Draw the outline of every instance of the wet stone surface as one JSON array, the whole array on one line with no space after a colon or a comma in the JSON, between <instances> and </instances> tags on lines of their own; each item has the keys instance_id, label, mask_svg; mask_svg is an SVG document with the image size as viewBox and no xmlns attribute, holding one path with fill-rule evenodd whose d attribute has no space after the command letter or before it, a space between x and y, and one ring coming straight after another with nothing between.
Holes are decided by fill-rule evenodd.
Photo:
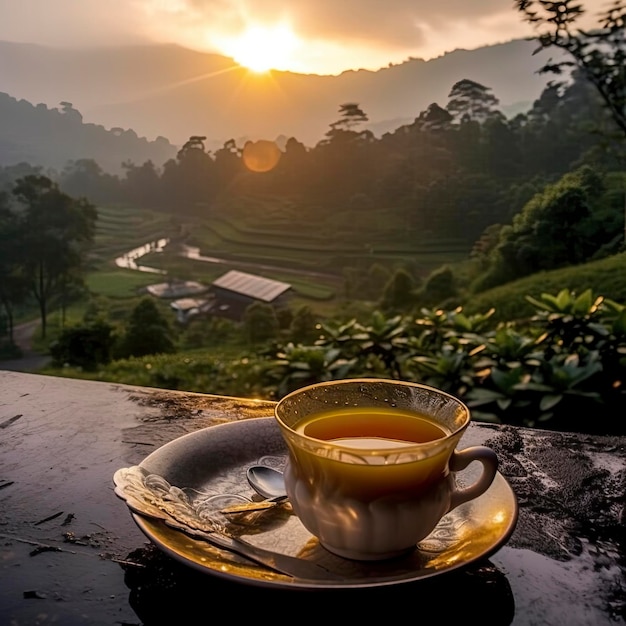
<instances>
[{"instance_id":1,"label":"wet stone surface","mask_svg":"<svg viewBox=\"0 0 626 626\"><path fill-rule=\"evenodd\" d=\"M129 394L129 401L141 409L134 424L124 431L124 442L133 448L135 455L133 455L134 463L138 463L153 450L176 438L200 429L235 420L272 416L273 402L250 400L245 403L236 398L209 396L154 389L149 391L139 390Z\"/></svg>"},{"instance_id":2,"label":"wet stone surface","mask_svg":"<svg viewBox=\"0 0 626 626\"><path fill-rule=\"evenodd\" d=\"M576 545L579 537L592 541L612 540L620 543L619 547L624 548L624 508L626 504L626 453L623 445L615 444L615 438L589 437L542 431L514 430L504 427L500 435L487 440L486 444L494 449L500 458L502 473L507 477L517 496L520 509L518 528L525 523L531 526L527 532L519 532L512 538L512 542L524 540L536 550L554 558L567 558L569 554L580 552ZM532 527L538 528L538 533L532 532Z\"/></svg>"},{"instance_id":3,"label":"wet stone surface","mask_svg":"<svg viewBox=\"0 0 626 626\"><path fill-rule=\"evenodd\" d=\"M517 496L520 509L516 530L508 543L510 547L529 549L555 560L565 562L584 555L594 572L614 570L601 592L604 609L613 620L624 621L626 614L626 533L624 522L626 502L626 451L623 439L516 429L504 427L498 435L487 440L486 444L495 450L501 460L501 472L507 477Z\"/></svg>"},{"instance_id":4,"label":"wet stone surface","mask_svg":"<svg viewBox=\"0 0 626 626\"><path fill-rule=\"evenodd\" d=\"M211 598L231 597L234 589L244 605L262 607L269 597L295 593L245 586L194 571L156 549L137 528L124 504L113 492L112 475L117 469L137 464L161 445L195 430L230 421L271 415L274 403L57 378L0 370L0 624L189 624L201 598L204 616L214 615ZM425 581L382 589L330 591L345 608L378 602L415 602L416 597L437 598L453 589L457 600L448 610L475 617L481 624L600 626L626 623L625 551L626 437L606 437L472 424L465 445L489 445L500 456L500 471L514 489L519 505L519 519L510 540L486 561Z\"/></svg>"}]
</instances>

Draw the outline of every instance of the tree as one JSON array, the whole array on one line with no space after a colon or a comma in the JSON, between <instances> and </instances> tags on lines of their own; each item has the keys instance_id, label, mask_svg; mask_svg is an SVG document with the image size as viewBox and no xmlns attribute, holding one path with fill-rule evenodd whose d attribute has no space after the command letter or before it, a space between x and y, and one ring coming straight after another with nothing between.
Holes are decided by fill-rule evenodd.
<instances>
[{"instance_id":1,"label":"tree","mask_svg":"<svg viewBox=\"0 0 626 626\"><path fill-rule=\"evenodd\" d=\"M381 308L386 312L407 312L415 303L415 295L414 291L416 287L415 280L407 270L400 268L392 275L385 286L381 301Z\"/></svg>"},{"instance_id":2,"label":"tree","mask_svg":"<svg viewBox=\"0 0 626 626\"><path fill-rule=\"evenodd\" d=\"M122 163L122 167L125 171L125 177L122 182L122 188L125 193L126 198L132 202L145 207L153 207L165 202L170 198L164 198L164 190L157 170L153 162L149 160L138 166L127 160Z\"/></svg>"},{"instance_id":3,"label":"tree","mask_svg":"<svg viewBox=\"0 0 626 626\"><path fill-rule=\"evenodd\" d=\"M106 203L119 198L120 183L118 177L107 173L94 160L86 158L68 162L62 172L59 181L60 186L64 192L75 197L87 197L92 201Z\"/></svg>"},{"instance_id":4,"label":"tree","mask_svg":"<svg viewBox=\"0 0 626 626\"><path fill-rule=\"evenodd\" d=\"M187 152L194 150L200 150L201 152L205 152L205 142L208 137L196 135L189 138L189 139L178 152L177 157L179 160L183 158Z\"/></svg>"},{"instance_id":5,"label":"tree","mask_svg":"<svg viewBox=\"0 0 626 626\"><path fill-rule=\"evenodd\" d=\"M309 184L310 178L309 164L311 160L310 154L304 144L300 142L291 136L287 141L285 145L284 153L279 162L276 170L280 175L281 183L286 191L293 192L304 192L305 186Z\"/></svg>"},{"instance_id":6,"label":"tree","mask_svg":"<svg viewBox=\"0 0 626 626\"><path fill-rule=\"evenodd\" d=\"M375 177L374 169L375 165L371 158L369 147L376 139L370 130L356 130L357 126L368 121L368 117L357 103L346 103L339 106L340 118L331 124L323 139L317 145L314 154L315 169L319 184L314 193L324 196L326 201L332 198L341 205L356 193L368 193Z\"/></svg>"},{"instance_id":7,"label":"tree","mask_svg":"<svg viewBox=\"0 0 626 626\"><path fill-rule=\"evenodd\" d=\"M436 103L431 103L426 110L421 112L416 120L417 125L423 130L437 131L449 129L454 119L450 112L440 106Z\"/></svg>"},{"instance_id":8,"label":"tree","mask_svg":"<svg viewBox=\"0 0 626 626\"><path fill-rule=\"evenodd\" d=\"M92 370L99 366L109 362L111 352L115 339L113 335L113 326L103 320L97 320L93 322L64 329L57 340L50 345L50 353L54 365L60 367L66 364L88 370Z\"/></svg>"},{"instance_id":9,"label":"tree","mask_svg":"<svg viewBox=\"0 0 626 626\"><path fill-rule=\"evenodd\" d=\"M61 107L61 113L69 118L77 121L82 123L83 118L79 111L73 108L73 104L67 101L63 101L59 103Z\"/></svg>"},{"instance_id":10,"label":"tree","mask_svg":"<svg viewBox=\"0 0 626 626\"><path fill-rule=\"evenodd\" d=\"M30 175L16 181L12 195L23 205L23 211L19 213L20 265L29 288L39 307L41 322L42 337L46 338L47 318L50 307L56 297L66 294L68 284L79 282L85 268L87 252L94 236L97 213L96 208L83 198L76 199L60 191L58 185L45 176Z\"/></svg>"},{"instance_id":11,"label":"tree","mask_svg":"<svg viewBox=\"0 0 626 626\"><path fill-rule=\"evenodd\" d=\"M248 306L244 313L243 320L244 330L250 344L256 344L275 339L278 333L279 327L275 309L272 305L259 301L253 303Z\"/></svg>"},{"instance_id":12,"label":"tree","mask_svg":"<svg viewBox=\"0 0 626 626\"><path fill-rule=\"evenodd\" d=\"M26 298L27 290L27 284L23 273L20 267L20 260L23 250L20 244L20 228L18 215L9 208L7 195L3 193L0 196L0 304L4 311L6 333L8 337L9 344L13 345L14 313L13 313L15 305L19 304Z\"/></svg>"},{"instance_id":13,"label":"tree","mask_svg":"<svg viewBox=\"0 0 626 626\"><path fill-rule=\"evenodd\" d=\"M599 237L607 237L594 223L596 208L603 205L605 188L603 178L589 166L585 166L574 172L567 174L559 181L535 195L513 219L513 224L505 226L501 229L498 243L493 251L488 272L475 283L476 291L492 287L544 270L555 269L584 262L607 241L591 236L593 232Z\"/></svg>"},{"instance_id":14,"label":"tree","mask_svg":"<svg viewBox=\"0 0 626 626\"><path fill-rule=\"evenodd\" d=\"M176 351L169 323L156 305L152 298L144 296L131 312L126 331L121 339L115 355L122 358L137 357L153 354L172 353Z\"/></svg>"},{"instance_id":15,"label":"tree","mask_svg":"<svg viewBox=\"0 0 626 626\"><path fill-rule=\"evenodd\" d=\"M205 150L204 142L207 137L196 135L190 137L177 154L176 160L170 160L165 165L162 179L164 189L167 189L167 201L182 205L188 210L195 209L204 210L215 192L215 172L214 163L210 156Z\"/></svg>"},{"instance_id":16,"label":"tree","mask_svg":"<svg viewBox=\"0 0 626 626\"><path fill-rule=\"evenodd\" d=\"M215 151L214 158L215 163L216 179L221 189L227 189L235 177L240 173L245 170L241 160L242 151L237 145L235 139L229 139L223 145L223 147Z\"/></svg>"},{"instance_id":17,"label":"tree","mask_svg":"<svg viewBox=\"0 0 626 626\"><path fill-rule=\"evenodd\" d=\"M337 131L352 131L354 127L368 121L368 116L361 108L359 104L355 103L346 103L339 106L340 119L330 124L331 130L327 132L327 136L331 136Z\"/></svg>"},{"instance_id":18,"label":"tree","mask_svg":"<svg viewBox=\"0 0 626 626\"><path fill-rule=\"evenodd\" d=\"M457 296L457 290L455 276L450 266L444 265L431 273L426 279L422 288L417 294L417 298L421 306L429 307L442 306L451 299Z\"/></svg>"},{"instance_id":19,"label":"tree","mask_svg":"<svg viewBox=\"0 0 626 626\"><path fill-rule=\"evenodd\" d=\"M561 75L565 68L576 68L593 84L621 132L626 136L626 2L622 0L615 0L609 8L599 14L598 19L599 28L589 31L576 28L576 23L585 13L584 6L573 0L550 1L542 0L516 0L517 9L523 14L525 20L537 29L539 46L537 52L543 49L556 48L564 52L568 60L547 63L540 71L544 73L550 72Z\"/></svg>"},{"instance_id":20,"label":"tree","mask_svg":"<svg viewBox=\"0 0 626 626\"><path fill-rule=\"evenodd\" d=\"M576 29L576 23L585 12L583 5L566 0L548 2L544 0L516 0L517 9L523 14L525 20L538 29L539 50L555 47L566 53L568 60L547 64L540 70L544 73L550 72L560 75L567 68L574 68L594 86L605 106L624 138L626 137L626 2L622 0L614 0L613 4L598 14L598 28L591 31ZM624 241L626 241L626 192L624 198ZM624 157L622 144L622 159Z\"/></svg>"},{"instance_id":21,"label":"tree","mask_svg":"<svg viewBox=\"0 0 626 626\"><path fill-rule=\"evenodd\" d=\"M289 328L289 338L295 343L300 343L313 342L319 337L320 331L318 325L318 318L309 305L303 305L295 312Z\"/></svg>"},{"instance_id":22,"label":"tree","mask_svg":"<svg viewBox=\"0 0 626 626\"><path fill-rule=\"evenodd\" d=\"M449 100L446 108L449 114L459 123L473 121L481 123L490 118L495 117L503 117L502 113L495 108L499 105L499 100L491 93L491 89L469 79L463 79L454 84L449 94Z\"/></svg>"},{"instance_id":23,"label":"tree","mask_svg":"<svg viewBox=\"0 0 626 626\"><path fill-rule=\"evenodd\" d=\"M330 129L326 134L327 139L320 142L320 145L334 144L338 143L347 144L358 142L359 144L371 142L374 138L373 134L370 130L358 131L354 129L370 119L357 103L346 103L340 105L339 110L340 118L330 124Z\"/></svg>"}]
</instances>

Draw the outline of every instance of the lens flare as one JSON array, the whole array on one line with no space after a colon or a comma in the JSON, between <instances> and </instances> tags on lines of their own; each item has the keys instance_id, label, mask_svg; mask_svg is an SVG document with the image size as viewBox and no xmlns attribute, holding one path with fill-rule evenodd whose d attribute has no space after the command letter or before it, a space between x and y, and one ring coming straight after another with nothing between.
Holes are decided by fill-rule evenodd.
<instances>
[{"instance_id":1,"label":"lens flare","mask_svg":"<svg viewBox=\"0 0 626 626\"><path fill-rule=\"evenodd\" d=\"M275 168L279 161L281 156L281 151L274 141L266 140L259 140L254 142L250 141L246 142L243 149L242 158L243 162L248 169L254 172L268 172Z\"/></svg>"}]
</instances>

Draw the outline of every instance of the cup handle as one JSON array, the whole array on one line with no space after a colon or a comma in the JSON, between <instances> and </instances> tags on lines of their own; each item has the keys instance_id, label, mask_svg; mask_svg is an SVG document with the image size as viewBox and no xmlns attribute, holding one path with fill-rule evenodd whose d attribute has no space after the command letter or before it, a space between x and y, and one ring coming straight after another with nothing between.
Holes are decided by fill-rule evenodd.
<instances>
[{"instance_id":1,"label":"cup handle","mask_svg":"<svg viewBox=\"0 0 626 626\"><path fill-rule=\"evenodd\" d=\"M460 505L483 494L491 485L496 475L498 467L498 458L495 452L490 448L483 446L473 446L460 451L454 451L450 459L449 466L451 472L458 472L464 470L467 466L474 461L478 461L482 464L483 468L481 475L472 485L461 489L453 489L451 493L450 504L448 512Z\"/></svg>"}]
</instances>

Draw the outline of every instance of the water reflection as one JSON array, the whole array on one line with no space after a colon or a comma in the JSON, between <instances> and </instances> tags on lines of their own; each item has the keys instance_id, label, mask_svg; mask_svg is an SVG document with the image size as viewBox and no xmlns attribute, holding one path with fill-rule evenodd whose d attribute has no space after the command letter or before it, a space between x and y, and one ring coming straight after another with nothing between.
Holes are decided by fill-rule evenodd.
<instances>
[{"instance_id":1,"label":"water reflection","mask_svg":"<svg viewBox=\"0 0 626 626\"><path fill-rule=\"evenodd\" d=\"M115 259L115 264L121 268L136 270L151 273L161 274L163 275L167 273L166 271L161 269L143 265L139 265L137 262L140 258L150 253L157 252L162 252L170 240L165 237L160 239L147 243L132 250Z\"/></svg>"}]
</instances>

